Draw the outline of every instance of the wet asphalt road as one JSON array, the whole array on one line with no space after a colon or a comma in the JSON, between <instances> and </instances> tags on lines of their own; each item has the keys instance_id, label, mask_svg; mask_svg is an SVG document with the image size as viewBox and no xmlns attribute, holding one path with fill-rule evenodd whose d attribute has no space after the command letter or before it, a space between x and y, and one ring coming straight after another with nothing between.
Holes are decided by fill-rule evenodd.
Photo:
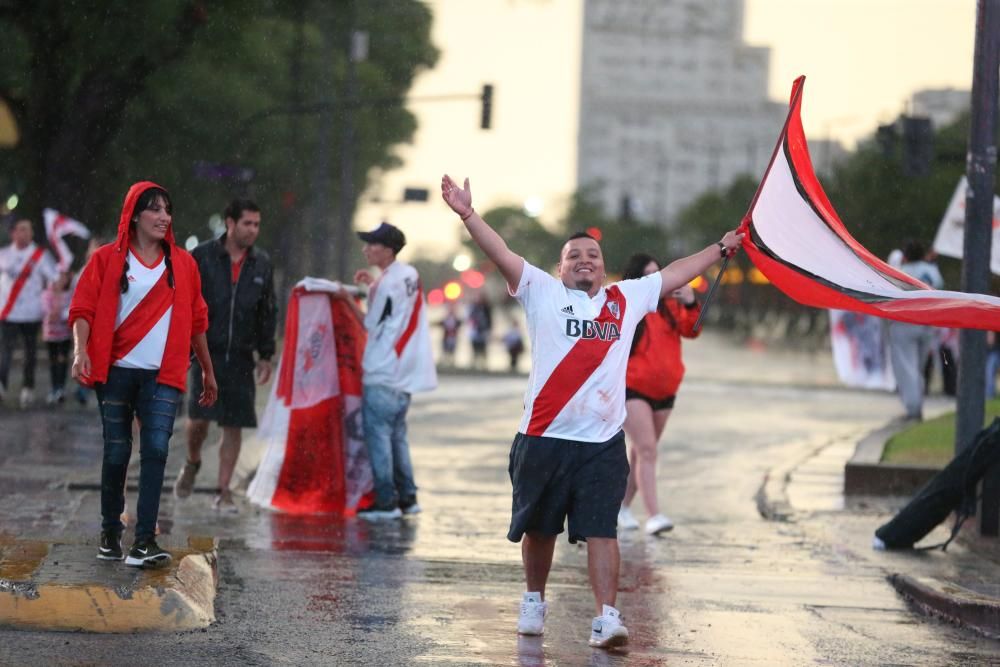
<instances>
[{"instance_id":1,"label":"wet asphalt road","mask_svg":"<svg viewBox=\"0 0 1000 667\"><path fill-rule=\"evenodd\" d=\"M514 630L522 584L519 547L505 540L510 501L506 467L510 440L519 418L523 378L449 377L434 394L417 398L411 411L411 436L423 515L385 524L277 515L244 506L239 517L214 516L209 495L196 495L181 504L164 494L163 525L173 533L164 542L191 534L213 534L222 538L216 624L203 631L168 635L109 636L0 630L0 665L81 665L142 663L164 665L944 665L1000 663L1000 644L914 613L884 580L884 573L851 553L868 545L836 543L836 513L815 513L788 523L770 523L759 517L753 498L767 471L832 439L879 425L900 408L892 395L691 379L685 385L661 446L660 497L678 528L660 540L630 533L622 539L623 571L619 603L632 637L627 653L610 653L586 647L593 602L587 581L585 548L559 541L548 591L550 610L544 639L518 638ZM0 529L22 535L87 535L97 533L97 493L65 491L52 484L56 470L93 466L96 449L81 443L69 452L60 443L66 440L38 418L27 443L4 440ZM66 427L83 438L92 423L81 419ZM180 461L182 439L175 437L172 468Z\"/></svg>"}]
</instances>

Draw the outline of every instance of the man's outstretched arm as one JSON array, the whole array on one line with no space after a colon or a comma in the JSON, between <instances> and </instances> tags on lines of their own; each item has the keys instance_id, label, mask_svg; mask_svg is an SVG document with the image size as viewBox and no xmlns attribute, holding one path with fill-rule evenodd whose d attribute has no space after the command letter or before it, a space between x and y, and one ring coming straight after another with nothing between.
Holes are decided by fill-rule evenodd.
<instances>
[{"instance_id":1,"label":"man's outstretched arm","mask_svg":"<svg viewBox=\"0 0 1000 667\"><path fill-rule=\"evenodd\" d=\"M660 298L664 298L675 290L691 281L721 259L725 255L732 255L737 251L745 234L731 231L726 233L722 240L692 255L674 261L661 270L662 284Z\"/></svg>"},{"instance_id":2,"label":"man's outstretched arm","mask_svg":"<svg viewBox=\"0 0 1000 667\"><path fill-rule=\"evenodd\" d=\"M460 188L448 175L443 175L441 185L443 199L455 213L459 215L473 240L496 265L511 289L516 290L519 285L524 266L524 259L509 249L505 242L476 212L472 205L469 178L464 179L464 187Z\"/></svg>"}]
</instances>

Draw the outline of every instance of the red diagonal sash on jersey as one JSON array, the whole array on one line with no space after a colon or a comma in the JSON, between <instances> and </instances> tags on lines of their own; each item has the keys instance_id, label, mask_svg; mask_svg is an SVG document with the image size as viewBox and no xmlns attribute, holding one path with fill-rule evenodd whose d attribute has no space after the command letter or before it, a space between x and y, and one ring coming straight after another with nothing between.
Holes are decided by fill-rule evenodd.
<instances>
[{"instance_id":1,"label":"red diagonal sash on jersey","mask_svg":"<svg viewBox=\"0 0 1000 667\"><path fill-rule=\"evenodd\" d=\"M581 337L556 367L533 402L531 419L526 430L526 435L541 436L566 405L603 361L616 338L596 336L592 338ZM624 321L626 301L617 285L606 290L606 303L595 322L599 326L618 325ZM612 307L618 310L617 318L612 311Z\"/></svg>"},{"instance_id":2,"label":"red diagonal sash on jersey","mask_svg":"<svg viewBox=\"0 0 1000 667\"><path fill-rule=\"evenodd\" d=\"M173 302L173 291L167 284L166 272L164 272L154 286L129 314L115 330L112 347L112 362L117 361L123 358L148 334L170 307Z\"/></svg>"},{"instance_id":3,"label":"red diagonal sash on jersey","mask_svg":"<svg viewBox=\"0 0 1000 667\"><path fill-rule=\"evenodd\" d=\"M395 345L395 350L397 357L399 357L417 328L419 321L423 301L422 294L422 287L419 279L417 285L416 300L411 313L411 316L405 329Z\"/></svg>"},{"instance_id":4,"label":"red diagonal sash on jersey","mask_svg":"<svg viewBox=\"0 0 1000 667\"><path fill-rule=\"evenodd\" d=\"M30 276L34 268L43 256L44 248L38 247L25 264L17 278L12 286L7 302L0 313L0 321L5 321L16 302L20 292Z\"/></svg>"}]
</instances>

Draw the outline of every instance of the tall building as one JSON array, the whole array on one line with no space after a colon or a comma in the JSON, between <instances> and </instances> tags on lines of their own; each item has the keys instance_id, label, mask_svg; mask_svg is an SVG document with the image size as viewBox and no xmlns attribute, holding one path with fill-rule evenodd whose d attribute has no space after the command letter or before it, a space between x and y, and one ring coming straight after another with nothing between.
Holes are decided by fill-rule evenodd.
<instances>
[{"instance_id":1,"label":"tall building","mask_svg":"<svg viewBox=\"0 0 1000 667\"><path fill-rule=\"evenodd\" d=\"M742 41L744 0L586 0L584 11L577 167L578 186L596 186L607 213L629 213L640 219L672 226L679 211L706 190L727 185L740 174L762 175L784 121L787 105L767 99L769 49L749 46Z\"/></svg>"},{"instance_id":2,"label":"tall building","mask_svg":"<svg viewBox=\"0 0 1000 667\"><path fill-rule=\"evenodd\" d=\"M970 110L971 94L970 90L962 90L951 88L926 89L915 92L911 97L910 113L914 116L930 117L935 129L949 124L958 118L960 114Z\"/></svg>"}]
</instances>

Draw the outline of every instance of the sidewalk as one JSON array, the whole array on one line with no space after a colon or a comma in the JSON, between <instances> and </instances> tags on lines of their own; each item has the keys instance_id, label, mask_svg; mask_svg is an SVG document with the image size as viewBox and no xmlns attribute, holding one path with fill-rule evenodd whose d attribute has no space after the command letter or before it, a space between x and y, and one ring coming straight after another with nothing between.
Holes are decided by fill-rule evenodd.
<instances>
[{"instance_id":1,"label":"sidewalk","mask_svg":"<svg viewBox=\"0 0 1000 667\"><path fill-rule=\"evenodd\" d=\"M1000 539L979 536L975 517L968 519L946 552L913 550L877 551L871 547L874 531L894 516L909 500L909 496L866 495L846 496L844 492L844 471L857 449L874 447L880 451L893 432L892 424L887 425L873 433L860 432L853 437L830 442L808 453L802 458L772 470L758 493L758 508L763 517L776 521L792 521L808 527L831 547L880 570L891 585L922 612L957 624L993 638L1000 638ZM954 524L954 514L946 522L936 527L917 547L940 544L948 538ZM927 413L932 417L946 410L937 404Z\"/></svg>"}]
</instances>

